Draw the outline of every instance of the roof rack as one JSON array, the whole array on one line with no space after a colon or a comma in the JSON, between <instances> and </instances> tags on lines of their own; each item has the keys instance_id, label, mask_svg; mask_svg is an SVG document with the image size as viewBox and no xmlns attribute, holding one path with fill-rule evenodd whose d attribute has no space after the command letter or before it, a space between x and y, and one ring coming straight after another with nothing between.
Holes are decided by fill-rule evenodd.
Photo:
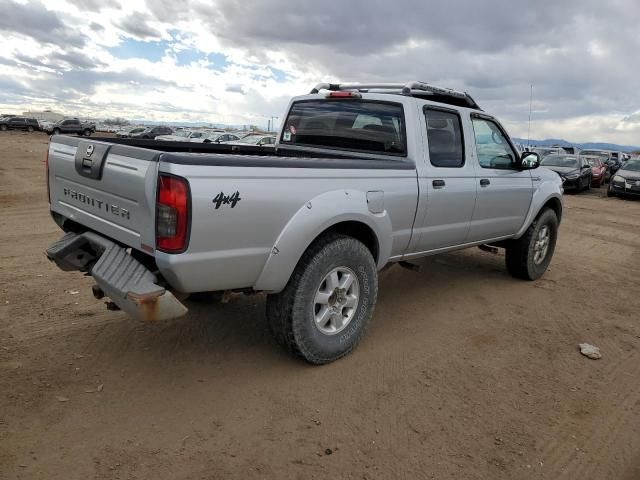
<instances>
[{"instance_id":1,"label":"roof rack","mask_svg":"<svg viewBox=\"0 0 640 480\"><path fill-rule=\"evenodd\" d=\"M341 83L343 84L321 83L317 84L309 93L316 94L323 90L335 91L350 90L354 90L365 93L386 93L399 94L417 97L437 102L481 110L477 103L469 94L451 89L432 85L424 82L414 81L404 83L389 83L355 84Z\"/></svg>"}]
</instances>

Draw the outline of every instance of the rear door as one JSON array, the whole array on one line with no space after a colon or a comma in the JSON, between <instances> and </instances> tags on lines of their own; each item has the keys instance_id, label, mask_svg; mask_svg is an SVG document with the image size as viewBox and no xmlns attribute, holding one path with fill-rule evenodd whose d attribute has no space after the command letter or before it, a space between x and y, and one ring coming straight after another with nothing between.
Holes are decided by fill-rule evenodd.
<instances>
[{"instance_id":1,"label":"rear door","mask_svg":"<svg viewBox=\"0 0 640 480\"><path fill-rule=\"evenodd\" d=\"M491 117L473 113L471 117L474 134L474 164L476 168L476 184L478 191L476 205L471 222L469 234L469 243L512 235L520 229L530 208L533 191L532 171L518 169L516 164L518 155L500 124Z\"/></svg>"},{"instance_id":2,"label":"rear door","mask_svg":"<svg viewBox=\"0 0 640 480\"><path fill-rule=\"evenodd\" d=\"M152 150L85 140L76 137L54 136L49 146L49 178L51 210L91 229L132 247L151 253L155 244L155 218L157 161L160 153Z\"/></svg>"},{"instance_id":3,"label":"rear door","mask_svg":"<svg viewBox=\"0 0 640 480\"><path fill-rule=\"evenodd\" d=\"M422 252L460 245L466 242L470 224L476 201L476 190L475 171L473 163L468 161L467 154L468 149L465 143L470 132L465 132L460 112L455 109L425 105L421 113L421 128L425 141L425 168L419 170L420 207L416 217L414 237L411 252Z\"/></svg>"},{"instance_id":4,"label":"rear door","mask_svg":"<svg viewBox=\"0 0 640 480\"><path fill-rule=\"evenodd\" d=\"M10 127L10 128L17 129L25 129L26 127L26 120L23 118L16 117L11 119L9 123Z\"/></svg>"}]
</instances>

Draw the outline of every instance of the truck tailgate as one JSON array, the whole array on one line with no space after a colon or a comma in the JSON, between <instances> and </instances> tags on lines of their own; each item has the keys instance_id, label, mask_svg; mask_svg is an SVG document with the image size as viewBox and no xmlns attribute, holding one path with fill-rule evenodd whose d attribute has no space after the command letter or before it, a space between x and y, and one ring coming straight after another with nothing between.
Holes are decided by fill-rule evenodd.
<instances>
[{"instance_id":1,"label":"truck tailgate","mask_svg":"<svg viewBox=\"0 0 640 480\"><path fill-rule=\"evenodd\" d=\"M93 230L136 249L152 253L155 243L155 221L156 183L159 152L151 150L65 136L53 136L49 145L48 160L51 210Z\"/></svg>"}]
</instances>

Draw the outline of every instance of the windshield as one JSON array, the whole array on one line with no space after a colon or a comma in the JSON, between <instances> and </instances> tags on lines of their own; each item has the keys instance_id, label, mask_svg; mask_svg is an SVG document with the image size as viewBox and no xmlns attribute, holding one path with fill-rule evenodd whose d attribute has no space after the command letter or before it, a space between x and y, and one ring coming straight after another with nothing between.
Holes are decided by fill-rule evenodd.
<instances>
[{"instance_id":1,"label":"windshield","mask_svg":"<svg viewBox=\"0 0 640 480\"><path fill-rule=\"evenodd\" d=\"M179 130L175 132L172 134L178 137L184 138L188 138L190 134L190 132L185 130Z\"/></svg>"},{"instance_id":2,"label":"windshield","mask_svg":"<svg viewBox=\"0 0 640 480\"><path fill-rule=\"evenodd\" d=\"M587 158L585 159L590 166L595 167L599 167L601 166L601 162L599 159L595 158Z\"/></svg>"},{"instance_id":3,"label":"windshield","mask_svg":"<svg viewBox=\"0 0 640 480\"><path fill-rule=\"evenodd\" d=\"M317 100L299 101L293 104L283 128L281 142L286 145L303 145L400 156L406 156L406 144L403 109L401 104L389 102L343 99L339 100Z\"/></svg>"},{"instance_id":4,"label":"windshield","mask_svg":"<svg viewBox=\"0 0 640 480\"><path fill-rule=\"evenodd\" d=\"M546 166L569 167L578 168L578 161L576 157L564 156L548 156L541 160L541 165Z\"/></svg>"},{"instance_id":5,"label":"windshield","mask_svg":"<svg viewBox=\"0 0 640 480\"><path fill-rule=\"evenodd\" d=\"M137 128L130 130L129 134L130 133L139 133L146 130L145 128Z\"/></svg>"},{"instance_id":6,"label":"windshield","mask_svg":"<svg viewBox=\"0 0 640 480\"><path fill-rule=\"evenodd\" d=\"M623 170L629 171L640 172L640 159L632 159L627 161L623 167Z\"/></svg>"}]
</instances>

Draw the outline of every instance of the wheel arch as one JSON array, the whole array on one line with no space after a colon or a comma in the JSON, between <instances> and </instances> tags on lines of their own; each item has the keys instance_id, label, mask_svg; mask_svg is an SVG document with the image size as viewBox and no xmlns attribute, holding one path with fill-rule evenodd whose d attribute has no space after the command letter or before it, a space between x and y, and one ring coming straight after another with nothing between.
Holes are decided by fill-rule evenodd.
<instances>
[{"instance_id":1,"label":"wheel arch","mask_svg":"<svg viewBox=\"0 0 640 480\"><path fill-rule=\"evenodd\" d=\"M382 214L373 214L369 212L366 201L366 194L362 192L341 190L336 192L327 192L307 203L297 211L280 233L260 274L254 285L254 289L269 292L278 292L284 288L303 254L314 243L331 232L352 237L362 242L371 253L378 268L385 265L391 252L392 232L391 222L386 212Z\"/></svg>"},{"instance_id":2,"label":"wheel arch","mask_svg":"<svg viewBox=\"0 0 640 480\"><path fill-rule=\"evenodd\" d=\"M555 212L559 223L561 222L563 211L563 204L561 194L557 193L548 195L544 201L537 201L535 195L530 209L526 219L521 228L513 238L517 239L521 237L527 230L544 209L549 208Z\"/></svg>"}]
</instances>

